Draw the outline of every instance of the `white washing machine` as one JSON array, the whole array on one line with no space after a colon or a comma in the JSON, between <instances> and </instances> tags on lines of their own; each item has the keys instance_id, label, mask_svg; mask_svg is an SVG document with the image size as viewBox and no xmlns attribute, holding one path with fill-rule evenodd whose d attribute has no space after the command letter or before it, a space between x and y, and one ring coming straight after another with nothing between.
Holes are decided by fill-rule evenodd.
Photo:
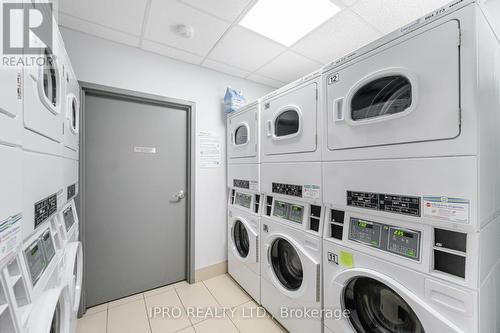
<instances>
[{"instance_id":1,"label":"white washing machine","mask_svg":"<svg viewBox=\"0 0 500 333\"><path fill-rule=\"evenodd\" d=\"M82 244L78 241L74 241L67 244L64 250L64 268L63 277L64 285L67 286L70 295L70 333L75 333L77 328L78 312L80 305L82 287L83 269L83 259Z\"/></svg>"},{"instance_id":2,"label":"white washing machine","mask_svg":"<svg viewBox=\"0 0 500 333\"><path fill-rule=\"evenodd\" d=\"M62 152L64 111L62 109L63 100L64 84L62 60L63 60L63 46L62 39L55 20L54 19L53 46L51 50L47 48L42 55L45 60L45 64L41 65L25 66L23 69L24 74L23 87L23 118L25 130L23 132L23 147L25 150L61 156ZM39 41L35 40L31 43L39 43Z\"/></svg>"},{"instance_id":3,"label":"white washing machine","mask_svg":"<svg viewBox=\"0 0 500 333\"><path fill-rule=\"evenodd\" d=\"M228 115L227 120L227 164L260 163L260 99L243 107L233 114Z\"/></svg>"},{"instance_id":4,"label":"white washing machine","mask_svg":"<svg viewBox=\"0 0 500 333\"><path fill-rule=\"evenodd\" d=\"M260 304L260 261L259 254L260 224L260 215L262 204L260 192L260 164L252 163L244 164L228 164L227 184L229 189L228 212L228 272L235 280L256 302Z\"/></svg>"},{"instance_id":5,"label":"white washing machine","mask_svg":"<svg viewBox=\"0 0 500 333\"><path fill-rule=\"evenodd\" d=\"M322 304L321 250L322 252L323 213L320 188L311 189L309 184L320 184L321 177L320 166L312 162L308 168L306 163L295 165L295 164L276 163L271 165L262 164L262 189L264 197L261 219L261 302L271 315L283 325L289 332L322 332L322 319L320 315ZM275 182L269 181L273 177Z\"/></svg>"},{"instance_id":6,"label":"white washing machine","mask_svg":"<svg viewBox=\"0 0 500 333\"><path fill-rule=\"evenodd\" d=\"M457 333L498 332L500 328L498 316L500 289L500 247L497 240L500 235L500 218L489 224L482 233L466 233L393 219L351 212L328 210L323 245L324 297L325 332L357 333L362 332L450 332Z\"/></svg>"},{"instance_id":7,"label":"white washing machine","mask_svg":"<svg viewBox=\"0 0 500 333\"><path fill-rule=\"evenodd\" d=\"M231 189L228 210L228 272L234 279L256 302L260 304L260 265L259 250L260 223L259 208L261 199L260 195L243 190L237 189Z\"/></svg>"},{"instance_id":8,"label":"white washing machine","mask_svg":"<svg viewBox=\"0 0 500 333\"><path fill-rule=\"evenodd\" d=\"M321 71L317 71L261 98L261 163L276 162L321 161L321 127L323 115L321 111Z\"/></svg>"},{"instance_id":9,"label":"white washing machine","mask_svg":"<svg viewBox=\"0 0 500 333\"><path fill-rule=\"evenodd\" d=\"M2 333L18 333L22 332L17 318L18 306L22 306L22 303L28 296L27 288L22 277L19 252L12 252L0 259L0 328L2 329Z\"/></svg>"},{"instance_id":10,"label":"white washing machine","mask_svg":"<svg viewBox=\"0 0 500 333\"><path fill-rule=\"evenodd\" d=\"M61 236L54 227L55 223L53 221L47 227L37 231L33 236L26 240L23 246L24 268L28 283L28 289L30 293L31 304L27 315L25 332L44 332L55 332L68 333L70 329L71 303L71 299L70 290L64 278L65 268L65 251L62 245Z\"/></svg>"},{"instance_id":11,"label":"white washing machine","mask_svg":"<svg viewBox=\"0 0 500 333\"><path fill-rule=\"evenodd\" d=\"M325 86L324 160L344 160L444 156L488 154L491 149L491 142L498 142L498 109L500 101L498 90L500 67L499 33L493 31L482 10L474 1L459 1L451 3L436 11L325 67L323 78ZM496 17L500 16L497 9Z\"/></svg>"}]
</instances>

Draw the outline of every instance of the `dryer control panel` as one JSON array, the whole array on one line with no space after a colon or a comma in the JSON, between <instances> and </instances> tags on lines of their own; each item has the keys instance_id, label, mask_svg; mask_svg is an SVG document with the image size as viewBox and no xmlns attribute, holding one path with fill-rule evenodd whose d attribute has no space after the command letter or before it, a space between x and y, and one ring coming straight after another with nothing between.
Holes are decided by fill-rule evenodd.
<instances>
[{"instance_id":1,"label":"dryer control panel","mask_svg":"<svg viewBox=\"0 0 500 333\"><path fill-rule=\"evenodd\" d=\"M396 254L416 261L420 261L420 246L421 232L413 230L371 221L354 217L350 218L349 236L348 239L353 241L376 248L380 250Z\"/></svg>"}]
</instances>

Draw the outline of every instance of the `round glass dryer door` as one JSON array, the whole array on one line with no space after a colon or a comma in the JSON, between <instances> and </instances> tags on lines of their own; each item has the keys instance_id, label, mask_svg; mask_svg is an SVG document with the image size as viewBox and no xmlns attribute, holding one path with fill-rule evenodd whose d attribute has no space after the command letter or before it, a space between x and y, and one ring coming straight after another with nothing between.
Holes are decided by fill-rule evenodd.
<instances>
[{"instance_id":1,"label":"round glass dryer door","mask_svg":"<svg viewBox=\"0 0 500 333\"><path fill-rule=\"evenodd\" d=\"M419 319L411 308L402 297L398 295L395 291L379 281L366 277L359 277L351 280L347 285L344 291L344 308L350 311L350 321L357 333L424 333L425 331Z\"/></svg>"},{"instance_id":2,"label":"round glass dryer door","mask_svg":"<svg viewBox=\"0 0 500 333\"><path fill-rule=\"evenodd\" d=\"M297 290L301 287L303 280L303 270L301 261L298 253L292 244L283 238L278 238L273 243L271 247L270 257L273 270L280 283L288 290L293 291Z\"/></svg>"},{"instance_id":3,"label":"round glass dryer door","mask_svg":"<svg viewBox=\"0 0 500 333\"><path fill-rule=\"evenodd\" d=\"M239 254L242 258L246 258L248 256L250 248L250 243L249 239L248 232L244 224L239 220L237 220L234 225L233 230L233 236L234 244Z\"/></svg>"}]
</instances>

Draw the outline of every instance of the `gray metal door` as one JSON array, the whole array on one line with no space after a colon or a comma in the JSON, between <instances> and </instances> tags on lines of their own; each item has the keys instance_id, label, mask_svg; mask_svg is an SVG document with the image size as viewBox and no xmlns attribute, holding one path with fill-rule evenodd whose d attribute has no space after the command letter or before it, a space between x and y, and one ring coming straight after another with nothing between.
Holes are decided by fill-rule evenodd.
<instances>
[{"instance_id":1,"label":"gray metal door","mask_svg":"<svg viewBox=\"0 0 500 333\"><path fill-rule=\"evenodd\" d=\"M187 111L141 101L104 95L87 94L85 100L85 166L86 178L85 205L86 223L85 227L86 283L86 303L88 307L186 279L187 269L187 219L186 200L179 193L187 189L188 116Z\"/></svg>"}]
</instances>

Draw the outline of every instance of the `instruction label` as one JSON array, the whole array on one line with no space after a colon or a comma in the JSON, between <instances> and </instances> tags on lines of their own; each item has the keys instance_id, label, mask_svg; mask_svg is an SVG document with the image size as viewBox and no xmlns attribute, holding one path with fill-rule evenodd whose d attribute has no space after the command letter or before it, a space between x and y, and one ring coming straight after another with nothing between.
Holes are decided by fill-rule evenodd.
<instances>
[{"instance_id":1,"label":"instruction label","mask_svg":"<svg viewBox=\"0 0 500 333\"><path fill-rule=\"evenodd\" d=\"M0 222L0 262L5 258L16 251L21 244L22 240L21 229L22 214L20 213Z\"/></svg>"},{"instance_id":2,"label":"instruction label","mask_svg":"<svg viewBox=\"0 0 500 333\"><path fill-rule=\"evenodd\" d=\"M303 198L316 199L320 199L320 191L321 187L318 185L304 185L303 188Z\"/></svg>"},{"instance_id":3,"label":"instruction label","mask_svg":"<svg viewBox=\"0 0 500 333\"><path fill-rule=\"evenodd\" d=\"M249 183L249 190L254 191L258 191L259 182L254 180L251 180Z\"/></svg>"},{"instance_id":4,"label":"instruction label","mask_svg":"<svg viewBox=\"0 0 500 333\"><path fill-rule=\"evenodd\" d=\"M460 223L469 223L470 205L470 200L461 198L454 198L442 196L423 196L423 216L425 217Z\"/></svg>"},{"instance_id":5,"label":"instruction label","mask_svg":"<svg viewBox=\"0 0 500 333\"><path fill-rule=\"evenodd\" d=\"M199 132L199 142L200 166L203 168L216 168L221 166L222 162L222 145L220 136L214 134L209 132Z\"/></svg>"}]
</instances>

